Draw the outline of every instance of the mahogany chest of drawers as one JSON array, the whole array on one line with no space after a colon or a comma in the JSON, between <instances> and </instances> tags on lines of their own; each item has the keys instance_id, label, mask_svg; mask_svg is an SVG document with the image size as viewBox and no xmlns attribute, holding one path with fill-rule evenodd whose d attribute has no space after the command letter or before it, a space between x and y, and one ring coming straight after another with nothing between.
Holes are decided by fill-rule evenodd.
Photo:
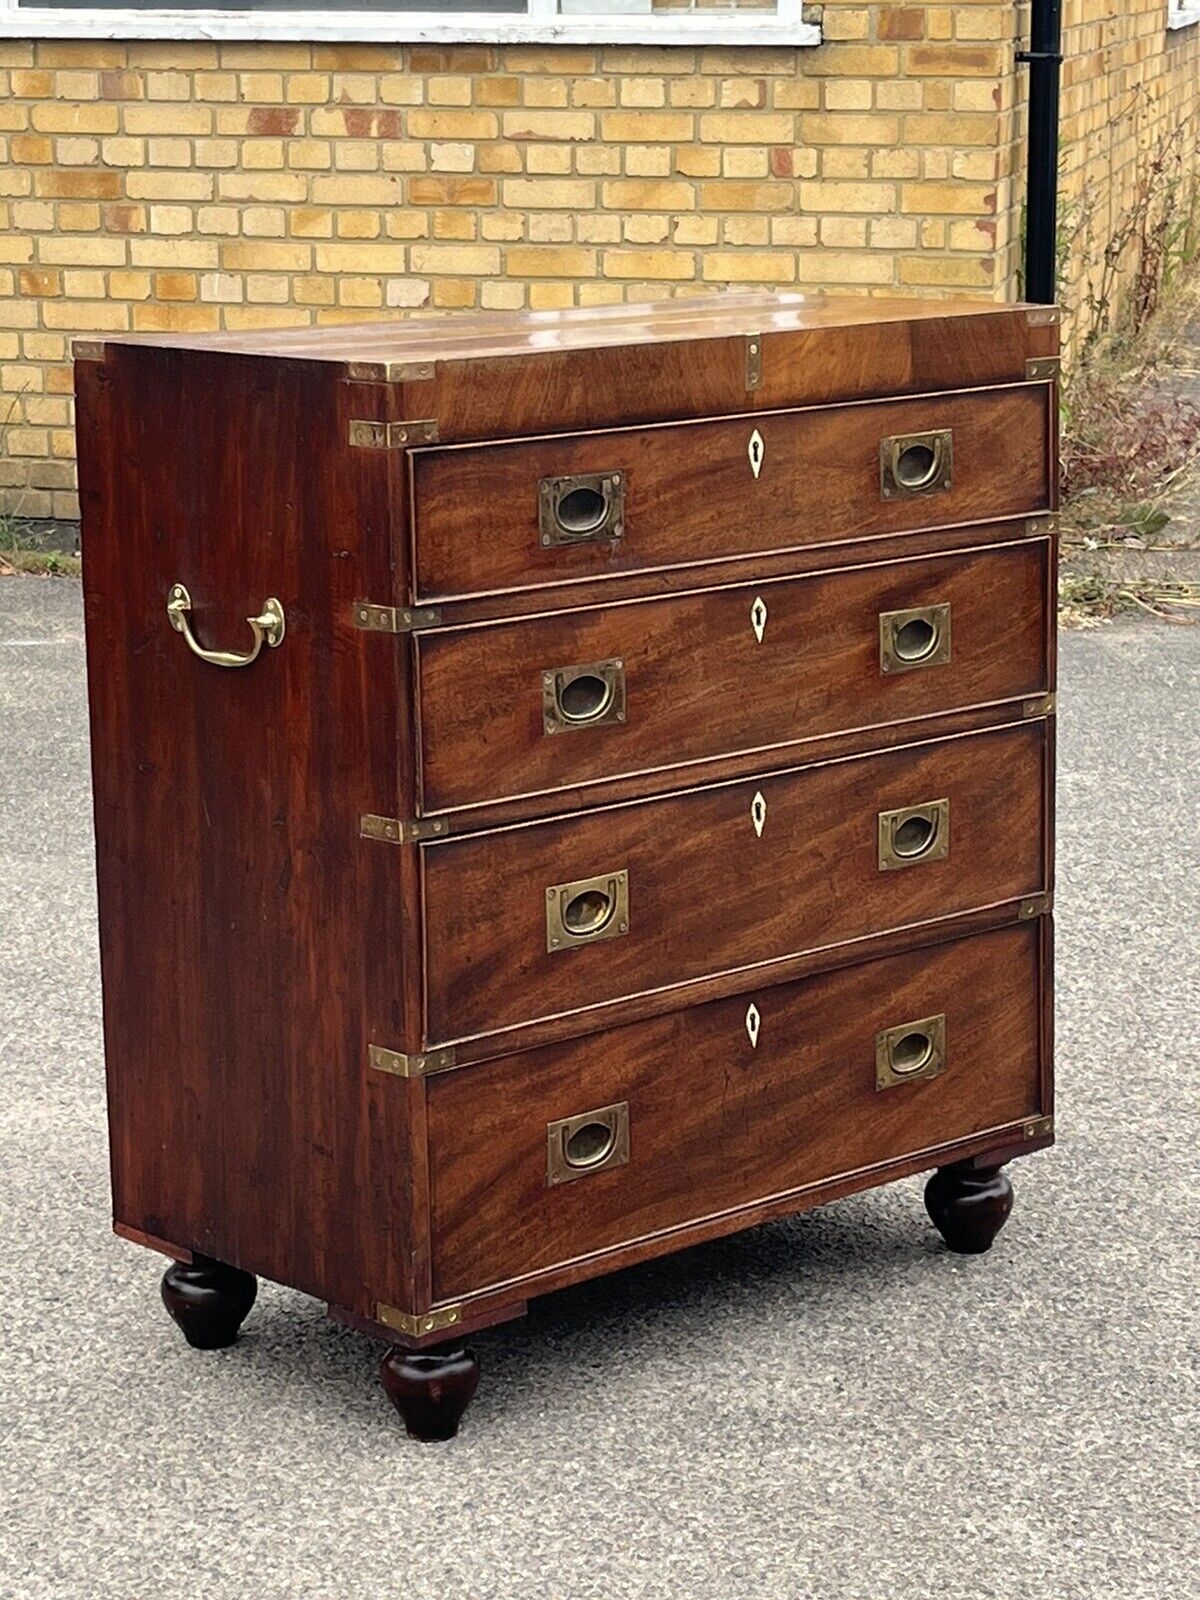
<instances>
[{"instance_id":1,"label":"mahogany chest of drawers","mask_svg":"<svg viewBox=\"0 0 1200 1600\"><path fill-rule=\"evenodd\" d=\"M924 1169L928 1210L952 1249L986 1250L1012 1205L1004 1162L1051 1142L1051 925L1057 317L1048 307L733 295L643 307L86 345L76 350L87 622L115 1228L174 1257L162 1294L191 1343L232 1341L263 1275L322 1298L336 1317L388 1341L384 1384L417 1437L452 1434L479 1376L466 1334L520 1313L531 1296Z\"/></svg>"}]
</instances>

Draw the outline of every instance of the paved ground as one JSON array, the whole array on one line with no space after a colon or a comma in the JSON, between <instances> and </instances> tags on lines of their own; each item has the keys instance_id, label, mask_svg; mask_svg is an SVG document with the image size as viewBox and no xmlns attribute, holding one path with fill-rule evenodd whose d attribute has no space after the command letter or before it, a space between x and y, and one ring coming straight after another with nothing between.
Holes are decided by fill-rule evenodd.
<instances>
[{"instance_id":1,"label":"paved ground","mask_svg":"<svg viewBox=\"0 0 1200 1600\"><path fill-rule=\"evenodd\" d=\"M158 1260L109 1236L79 601L73 582L0 581L0 1292L5 1321L0 1349L0 1595L18 1600L157 1600L161 1596L454 1600L1185 1600L1198 1593L1195 1341L1198 954L1200 630L1133 622L1065 638L1062 661L1059 919L1060 1146L1018 1166L1015 1216L990 1257L967 1262L944 1253L923 1216L917 1179L541 1303L527 1321L479 1338L485 1384L455 1445L411 1446L374 1382L375 1346L326 1322L317 1304L267 1285L236 1349L208 1356L188 1351L157 1303Z\"/></svg>"}]
</instances>

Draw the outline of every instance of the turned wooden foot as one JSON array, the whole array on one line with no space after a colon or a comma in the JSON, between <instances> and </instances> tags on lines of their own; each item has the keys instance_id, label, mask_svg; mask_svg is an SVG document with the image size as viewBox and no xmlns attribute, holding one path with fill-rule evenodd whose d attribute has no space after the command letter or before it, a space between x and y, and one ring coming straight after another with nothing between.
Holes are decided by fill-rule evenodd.
<instances>
[{"instance_id":1,"label":"turned wooden foot","mask_svg":"<svg viewBox=\"0 0 1200 1600\"><path fill-rule=\"evenodd\" d=\"M191 1346L200 1349L223 1348L235 1343L241 1324L255 1302L258 1282L253 1275L216 1261L197 1256L191 1264L176 1263L167 1269L161 1284L163 1302Z\"/></svg>"},{"instance_id":2,"label":"turned wooden foot","mask_svg":"<svg viewBox=\"0 0 1200 1600\"><path fill-rule=\"evenodd\" d=\"M423 1350L410 1350L395 1346L382 1358L380 1377L384 1388L403 1420L409 1436L427 1442L447 1440L455 1436L460 1421L478 1386L480 1371L478 1360L473 1353L460 1343L451 1343Z\"/></svg>"},{"instance_id":3,"label":"turned wooden foot","mask_svg":"<svg viewBox=\"0 0 1200 1600\"><path fill-rule=\"evenodd\" d=\"M928 1181L924 1196L928 1213L950 1250L968 1255L988 1251L1011 1211L1013 1202L1013 1187L1001 1167L977 1167L967 1162L939 1169Z\"/></svg>"}]
</instances>

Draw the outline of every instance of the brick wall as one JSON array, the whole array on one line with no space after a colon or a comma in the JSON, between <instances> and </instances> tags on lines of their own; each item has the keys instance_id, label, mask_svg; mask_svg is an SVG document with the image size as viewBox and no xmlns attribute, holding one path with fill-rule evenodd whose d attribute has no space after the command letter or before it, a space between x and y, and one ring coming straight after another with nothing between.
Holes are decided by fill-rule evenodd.
<instances>
[{"instance_id":1,"label":"brick wall","mask_svg":"<svg viewBox=\"0 0 1200 1600\"><path fill-rule=\"evenodd\" d=\"M75 516L69 350L72 335L98 331L237 328L459 310L592 304L748 284L890 293L1010 294L1018 243L1019 111L1011 55L1020 13L1008 5L834 5L824 6L824 46L803 50L421 47L0 41L0 424L0 507L28 517Z\"/></svg>"},{"instance_id":2,"label":"brick wall","mask_svg":"<svg viewBox=\"0 0 1200 1600\"><path fill-rule=\"evenodd\" d=\"M1066 245L1062 294L1076 338L1088 327L1102 271L1101 258L1108 243L1126 227L1138 204L1138 190L1145 187L1148 164L1162 151L1170 167L1156 183L1161 199L1180 216L1193 202L1200 130L1200 24L1179 30L1166 30L1163 0L1066 0L1064 15L1062 222ZM1132 239L1114 282L1116 312L1129 292L1136 263L1137 241Z\"/></svg>"}]
</instances>

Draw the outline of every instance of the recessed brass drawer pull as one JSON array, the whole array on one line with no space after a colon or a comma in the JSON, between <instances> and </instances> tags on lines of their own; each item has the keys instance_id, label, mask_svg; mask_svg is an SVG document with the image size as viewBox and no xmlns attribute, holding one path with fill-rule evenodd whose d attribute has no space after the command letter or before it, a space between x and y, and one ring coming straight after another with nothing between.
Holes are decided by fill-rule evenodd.
<instances>
[{"instance_id":1,"label":"recessed brass drawer pull","mask_svg":"<svg viewBox=\"0 0 1200 1600\"><path fill-rule=\"evenodd\" d=\"M952 430L944 429L923 433L884 437L880 443L880 466L881 498L886 499L948 491L952 484Z\"/></svg>"},{"instance_id":2,"label":"recessed brass drawer pull","mask_svg":"<svg viewBox=\"0 0 1200 1600\"><path fill-rule=\"evenodd\" d=\"M542 674L543 727L546 735L626 721L626 705L624 662L618 658L600 662L545 670Z\"/></svg>"},{"instance_id":3,"label":"recessed brass drawer pull","mask_svg":"<svg viewBox=\"0 0 1200 1600\"><path fill-rule=\"evenodd\" d=\"M547 1124L547 1186L553 1186L568 1182L628 1163L630 1150L628 1102L621 1102Z\"/></svg>"},{"instance_id":4,"label":"recessed brass drawer pull","mask_svg":"<svg viewBox=\"0 0 1200 1600\"><path fill-rule=\"evenodd\" d=\"M593 943L627 934L629 930L628 895L628 875L626 870L549 887L546 892L546 928L547 950L551 953L587 943Z\"/></svg>"},{"instance_id":5,"label":"recessed brass drawer pull","mask_svg":"<svg viewBox=\"0 0 1200 1600\"><path fill-rule=\"evenodd\" d=\"M190 594L184 585L177 583L169 591L166 609L171 628L182 634L190 650L199 658L211 664L226 667L243 667L255 662L265 642L269 648L277 648L284 638L285 620L283 609L279 601L273 597L266 600L259 615L247 618L254 640L253 647L245 653L204 648L197 641L191 630L188 617L191 607Z\"/></svg>"},{"instance_id":6,"label":"recessed brass drawer pull","mask_svg":"<svg viewBox=\"0 0 1200 1600\"><path fill-rule=\"evenodd\" d=\"M879 652L881 673L890 675L948 663L951 657L951 607L949 602L926 607L882 612L879 616Z\"/></svg>"},{"instance_id":7,"label":"recessed brass drawer pull","mask_svg":"<svg viewBox=\"0 0 1200 1600\"><path fill-rule=\"evenodd\" d=\"M546 547L616 539L623 535L625 475L621 472L544 478L540 480L538 506L540 543Z\"/></svg>"},{"instance_id":8,"label":"recessed brass drawer pull","mask_svg":"<svg viewBox=\"0 0 1200 1600\"><path fill-rule=\"evenodd\" d=\"M882 1090L913 1081L933 1078L941 1073L946 1066L945 1027L945 1013L905 1023L878 1032L876 1036L876 1090Z\"/></svg>"},{"instance_id":9,"label":"recessed brass drawer pull","mask_svg":"<svg viewBox=\"0 0 1200 1600\"><path fill-rule=\"evenodd\" d=\"M945 798L916 806L881 812L878 816L878 865L880 870L890 870L946 858L949 850L950 834L949 800Z\"/></svg>"}]
</instances>

